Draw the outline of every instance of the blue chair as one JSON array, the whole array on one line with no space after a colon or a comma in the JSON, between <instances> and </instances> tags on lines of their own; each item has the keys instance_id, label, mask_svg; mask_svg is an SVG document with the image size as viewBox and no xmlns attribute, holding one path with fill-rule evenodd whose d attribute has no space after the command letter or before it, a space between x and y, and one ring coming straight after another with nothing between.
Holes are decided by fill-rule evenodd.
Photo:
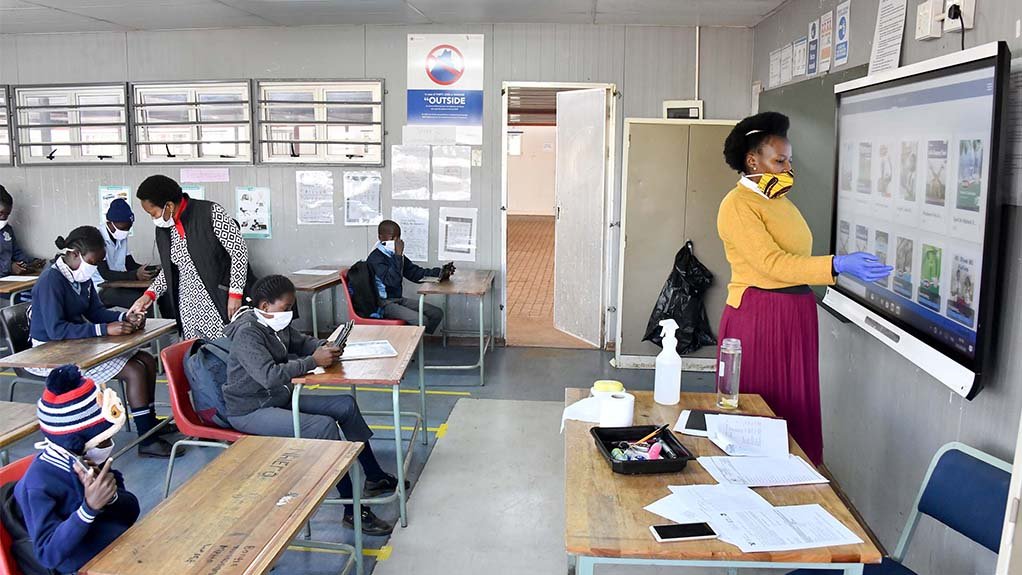
<instances>
[{"instance_id":1,"label":"blue chair","mask_svg":"<svg viewBox=\"0 0 1022 575\"><path fill-rule=\"evenodd\" d=\"M1001 534L1011 478L1011 464L959 442L950 442L941 447L933 458L894 553L880 564L865 565L863 575L916 575L914 571L901 565L921 514L929 516L995 553L999 551ZM842 575L840 570L796 570L788 575Z\"/></svg>"}]
</instances>

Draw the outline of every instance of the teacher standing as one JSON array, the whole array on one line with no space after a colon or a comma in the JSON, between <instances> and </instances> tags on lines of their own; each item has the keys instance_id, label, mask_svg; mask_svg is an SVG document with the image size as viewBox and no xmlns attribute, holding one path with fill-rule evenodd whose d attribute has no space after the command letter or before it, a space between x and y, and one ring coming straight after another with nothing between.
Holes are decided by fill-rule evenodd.
<instances>
[{"instance_id":1,"label":"teacher standing","mask_svg":"<svg viewBox=\"0 0 1022 575\"><path fill-rule=\"evenodd\" d=\"M224 336L223 328L240 307L248 279L248 250L238 226L223 207L216 203L188 197L174 179L161 175L154 175L145 179L138 188L136 195L145 211L151 216L156 227L156 242L162 266L160 272L147 290L133 305L132 311L143 312L159 297L168 292L174 316L185 339L196 338L216 339Z\"/></svg>"},{"instance_id":2,"label":"teacher standing","mask_svg":"<svg viewBox=\"0 0 1022 575\"><path fill-rule=\"evenodd\" d=\"M719 327L719 341L734 337L742 342L741 392L760 394L776 414L786 420L791 434L816 465L822 462L823 448L819 388L817 301L808 285L832 285L839 273L847 273L870 283L887 277L893 269L879 262L873 254L861 252L845 255L812 256L812 233L797 207L785 196L794 186L791 145L787 137L789 119L781 113L765 112L740 121L723 144L726 163L741 174L740 180L720 204L717 226L731 270L727 301Z\"/></svg>"}]
</instances>

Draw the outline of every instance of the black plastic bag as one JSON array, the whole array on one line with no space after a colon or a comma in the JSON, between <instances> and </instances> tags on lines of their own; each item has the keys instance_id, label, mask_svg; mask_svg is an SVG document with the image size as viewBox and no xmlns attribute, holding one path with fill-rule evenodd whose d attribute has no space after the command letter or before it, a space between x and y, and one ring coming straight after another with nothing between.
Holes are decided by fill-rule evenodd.
<instances>
[{"instance_id":1,"label":"black plastic bag","mask_svg":"<svg viewBox=\"0 0 1022 575\"><path fill-rule=\"evenodd\" d=\"M677 352L681 355L695 351L705 345L716 345L717 341L711 330L704 302L705 293L713 283L713 274L693 255L693 245L690 240L675 255L673 268L661 291L651 314L643 341L649 341L662 348L661 326L658 324L665 319L674 319L679 327L676 333L677 341Z\"/></svg>"}]
</instances>

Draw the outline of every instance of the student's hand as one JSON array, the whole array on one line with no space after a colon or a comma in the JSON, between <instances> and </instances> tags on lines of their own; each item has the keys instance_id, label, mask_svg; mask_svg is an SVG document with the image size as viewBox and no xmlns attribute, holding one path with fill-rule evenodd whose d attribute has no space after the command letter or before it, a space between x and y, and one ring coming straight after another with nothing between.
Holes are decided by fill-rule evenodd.
<instances>
[{"instance_id":1,"label":"student's hand","mask_svg":"<svg viewBox=\"0 0 1022 575\"><path fill-rule=\"evenodd\" d=\"M331 366L339 360L342 350L329 345L323 345L316 349L312 356L317 366L320 367L326 368Z\"/></svg>"},{"instance_id":2,"label":"student's hand","mask_svg":"<svg viewBox=\"0 0 1022 575\"><path fill-rule=\"evenodd\" d=\"M147 294L143 294L142 296L137 299L128 312L133 314L138 313L144 314L147 312L153 301Z\"/></svg>"},{"instance_id":3,"label":"student's hand","mask_svg":"<svg viewBox=\"0 0 1022 575\"><path fill-rule=\"evenodd\" d=\"M84 487L84 493L86 502L90 508L98 511L102 509L112 501L117 492L117 484L114 476L110 471L112 458L107 460L99 471L90 476L87 471L76 464L74 468Z\"/></svg>"},{"instance_id":4,"label":"student's hand","mask_svg":"<svg viewBox=\"0 0 1022 575\"><path fill-rule=\"evenodd\" d=\"M238 298L228 298L227 307L227 316L229 321L233 319L234 316L241 307L242 303L242 300Z\"/></svg>"},{"instance_id":5,"label":"student's hand","mask_svg":"<svg viewBox=\"0 0 1022 575\"><path fill-rule=\"evenodd\" d=\"M24 274L27 270L27 264L24 264L24 262L13 262L11 267L12 275L20 275Z\"/></svg>"},{"instance_id":6,"label":"student's hand","mask_svg":"<svg viewBox=\"0 0 1022 575\"><path fill-rule=\"evenodd\" d=\"M404 244L403 239L397 238L394 240L395 244L395 254L400 256L403 255Z\"/></svg>"},{"instance_id":7,"label":"student's hand","mask_svg":"<svg viewBox=\"0 0 1022 575\"><path fill-rule=\"evenodd\" d=\"M146 321L146 314L133 314L129 312L125 317L126 321L127 321L132 325L135 330L140 330L144 329Z\"/></svg>"},{"instance_id":8,"label":"student's hand","mask_svg":"<svg viewBox=\"0 0 1022 575\"><path fill-rule=\"evenodd\" d=\"M112 336L128 335L136 331L136 328L130 323L126 321L120 321L107 324L107 335Z\"/></svg>"},{"instance_id":9,"label":"student's hand","mask_svg":"<svg viewBox=\"0 0 1022 575\"><path fill-rule=\"evenodd\" d=\"M137 279L143 281L151 281L155 277L155 273L144 266L137 268L136 275Z\"/></svg>"}]
</instances>

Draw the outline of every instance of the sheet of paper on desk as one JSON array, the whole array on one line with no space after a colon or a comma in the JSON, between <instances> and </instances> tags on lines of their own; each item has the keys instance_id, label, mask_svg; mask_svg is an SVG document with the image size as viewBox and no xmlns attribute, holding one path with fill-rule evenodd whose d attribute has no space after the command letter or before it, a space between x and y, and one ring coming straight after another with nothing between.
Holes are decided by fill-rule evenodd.
<instances>
[{"instance_id":1,"label":"sheet of paper on desk","mask_svg":"<svg viewBox=\"0 0 1022 575\"><path fill-rule=\"evenodd\" d=\"M602 397L588 397L572 404L566 407L563 412L560 432L563 433L566 420L570 419L594 423L599 423Z\"/></svg>"},{"instance_id":2,"label":"sheet of paper on desk","mask_svg":"<svg viewBox=\"0 0 1022 575\"><path fill-rule=\"evenodd\" d=\"M0 281L15 282L19 282L26 281L34 279L38 279L39 275L10 275L8 276L0 277Z\"/></svg>"},{"instance_id":3,"label":"sheet of paper on desk","mask_svg":"<svg viewBox=\"0 0 1022 575\"><path fill-rule=\"evenodd\" d=\"M339 270L313 269L302 269L294 272L292 272L296 275L328 276L337 274Z\"/></svg>"},{"instance_id":4,"label":"sheet of paper on desk","mask_svg":"<svg viewBox=\"0 0 1022 575\"><path fill-rule=\"evenodd\" d=\"M762 487L828 483L827 479L821 475L799 456L791 455L787 457L700 457L696 460L718 483L753 487Z\"/></svg>"},{"instance_id":5,"label":"sheet of paper on desk","mask_svg":"<svg viewBox=\"0 0 1022 575\"><path fill-rule=\"evenodd\" d=\"M315 375L321 375L326 373L325 369L322 367L316 367L316 368L308 372L307 373Z\"/></svg>"},{"instance_id":6,"label":"sheet of paper on desk","mask_svg":"<svg viewBox=\"0 0 1022 575\"><path fill-rule=\"evenodd\" d=\"M341 359L346 360L372 359L380 358L397 357L397 352L388 340L379 340L376 341L349 342L345 344L343 353Z\"/></svg>"},{"instance_id":7,"label":"sheet of paper on desk","mask_svg":"<svg viewBox=\"0 0 1022 575\"><path fill-rule=\"evenodd\" d=\"M677 523L712 522L720 512L761 509L773 509L772 505L755 492L745 486L723 485L691 485L687 486L670 486L671 494L646 507L645 510Z\"/></svg>"},{"instance_id":8,"label":"sheet of paper on desk","mask_svg":"<svg viewBox=\"0 0 1022 575\"><path fill-rule=\"evenodd\" d=\"M708 438L726 453L733 456L784 457L788 455L788 438L786 421L778 419L733 415L706 414L705 418Z\"/></svg>"},{"instance_id":9,"label":"sheet of paper on desk","mask_svg":"<svg viewBox=\"0 0 1022 575\"><path fill-rule=\"evenodd\" d=\"M861 539L818 504L723 512L710 523L722 540L735 545L745 552L783 551L863 543Z\"/></svg>"}]
</instances>

